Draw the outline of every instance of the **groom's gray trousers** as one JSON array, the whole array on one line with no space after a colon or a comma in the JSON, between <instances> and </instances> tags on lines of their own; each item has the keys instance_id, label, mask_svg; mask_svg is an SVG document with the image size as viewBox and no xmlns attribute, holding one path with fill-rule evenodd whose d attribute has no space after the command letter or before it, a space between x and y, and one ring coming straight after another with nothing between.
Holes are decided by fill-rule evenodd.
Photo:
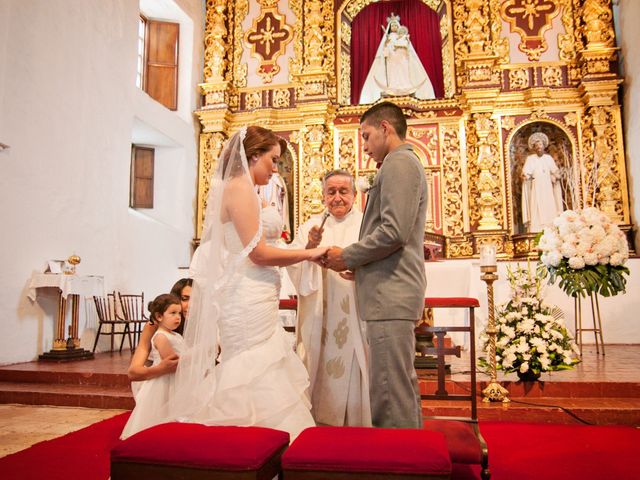
<instances>
[{"instance_id":1,"label":"groom's gray trousers","mask_svg":"<svg viewBox=\"0 0 640 480\"><path fill-rule=\"evenodd\" d=\"M423 428L420 396L416 372L414 367L415 351L415 321L407 320L376 320L366 322L366 327L369 350L370 394L373 426L385 428Z\"/></svg>"}]
</instances>

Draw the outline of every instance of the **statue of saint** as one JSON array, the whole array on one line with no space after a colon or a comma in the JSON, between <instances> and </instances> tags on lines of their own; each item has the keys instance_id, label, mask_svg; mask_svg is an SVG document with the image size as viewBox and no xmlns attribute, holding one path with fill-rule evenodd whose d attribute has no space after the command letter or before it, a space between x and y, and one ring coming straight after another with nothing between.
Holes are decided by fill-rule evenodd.
<instances>
[{"instance_id":1,"label":"statue of saint","mask_svg":"<svg viewBox=\"0 0 640 480\"><path fill-rule=\"evenodd\" d=\"M531 135L528 140L529 149L535 152L526 157L522 173L522 220L527 232L538 232L543 230L545 226L552 224L553 220L564 210L560 180L560 171L551 155L545 153L549 143L548 136L540 131Z\"/></svg>"},{"instance_id":2,"label":"statue of saint","mask_svg":"<svg viewBox=\"0 0 640 480\"><path fill-rule=\"evenodd\" d=\"M431 99L435 98L433 87L427 73L411 43L408 29L400 24L400 17L393 14L387 19L388 23L386 28L382 27L385 32L378 49L373 63L366 78L360 97L360 104L373 103L382 96L405 96L412 95L420 99Z\"/></svg>"}]
</instances>

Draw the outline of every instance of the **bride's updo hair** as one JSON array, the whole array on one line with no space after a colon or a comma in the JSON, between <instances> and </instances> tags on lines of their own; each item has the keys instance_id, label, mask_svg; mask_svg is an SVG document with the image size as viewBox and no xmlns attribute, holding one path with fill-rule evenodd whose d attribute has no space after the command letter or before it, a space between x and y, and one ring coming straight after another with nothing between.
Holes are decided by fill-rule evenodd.
<instances>
[{"instance_id":1,"label":"bride's updo hair","mask_svg":"<svg viewBox=\"0 0 640 480\"><path fill-rule=\"evenodd\" d=\"M282 153L287 149L287 144L285 140L278 136L271 130L257 126L247 126L243 142L244 152L248 163L251 164L253 158L263 154L279 144L281 148ZM238 147L239 142L234 143L233 136L223 151L219 160L222 162L222 178L225 179L245 174L241 161L232 161L241 153Z\"/></svg>"},{"instance_id":2,"label":"bride's updo hair","mask_svg":"<svg viewBox=\"0 0 640 480\"><path fill-rule=\"evenodd\" d=\"M161 294L148 304L148 308L150 315L150 323L154 324L158 321L157 317L163 315L169 307L171 305L180 305L180 299L176 295L170 294Z\"/></svg>"},{"instance_id":3,"label":"bride's updo hair","mask_svg":"<svg viewBox=\"0 0 640 480\"><path fill-rule=\"evenodd\" d=\"M249 162L255 156L263 154L268 151L276 145L281 144L282 139L275 134L272 130L257 126L248 126L244 141L244 145L246 156Z\"/></svg>"}]
</instances>

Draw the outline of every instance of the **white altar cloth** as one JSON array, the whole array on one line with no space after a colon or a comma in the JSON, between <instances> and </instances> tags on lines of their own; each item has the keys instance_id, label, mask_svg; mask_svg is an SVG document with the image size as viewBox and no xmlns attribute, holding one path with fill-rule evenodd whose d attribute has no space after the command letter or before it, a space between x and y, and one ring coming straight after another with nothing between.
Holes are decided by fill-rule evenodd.
<instances>
[{"instance_id":1,"label":"white altar cloth","mask_svg":"<svg viewBox=\"0 0 640 480\"><path fill-rule=\"evenodd\" d=\"M27 295L30 300L36 301L36 289L41 288L50 287L59 289L61 293L62 297L66 299L68 295L78 295L85 298L95 296L104 296L104 278L101 276L90 275L86 276L44 273L34 273L31 278L29 283Z\"/></svg>"}]
</instances>

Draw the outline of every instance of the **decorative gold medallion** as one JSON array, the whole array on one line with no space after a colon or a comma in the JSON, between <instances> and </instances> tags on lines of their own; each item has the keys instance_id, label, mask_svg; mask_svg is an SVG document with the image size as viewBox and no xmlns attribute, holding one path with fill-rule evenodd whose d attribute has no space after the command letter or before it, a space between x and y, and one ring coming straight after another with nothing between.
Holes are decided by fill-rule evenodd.
<instances>
[{"instance_id":1,"label":"decorative gold medallion","mask_svg":"<svg viewBox=\"0 0 640 480\"><path fill-rule=\"evenodd\" d=\"M521 38L521 42L518 48L525 53L530 61L536 61L540 59L540 55L548 49L548 45L544 37L544 33L552 27L551 23L553 19L559 12L558 7L554 1L548 0L508 0L502 5L501 14L503 20L509 23L511 32L517 32Z\"/></svg>"},{"instance_id":2,"label":"decorative gold medallion","mask_svg":"<svg viewBox=\"0 0 640 480\"><path fill-rule=\"evenodd\" d=\"M257 72L262 78L265 83L271 83L274 76L281 70L277 62L278 57L284 53L287 45L293 39L293 30L285 21L285 16L279 13L276 2L263 2L261 9L260 16L254 19L250 30L248 30L245 36L245 41L251 46L251 55L260 59L260 65Z\"/></svg>"}]
</instances>

